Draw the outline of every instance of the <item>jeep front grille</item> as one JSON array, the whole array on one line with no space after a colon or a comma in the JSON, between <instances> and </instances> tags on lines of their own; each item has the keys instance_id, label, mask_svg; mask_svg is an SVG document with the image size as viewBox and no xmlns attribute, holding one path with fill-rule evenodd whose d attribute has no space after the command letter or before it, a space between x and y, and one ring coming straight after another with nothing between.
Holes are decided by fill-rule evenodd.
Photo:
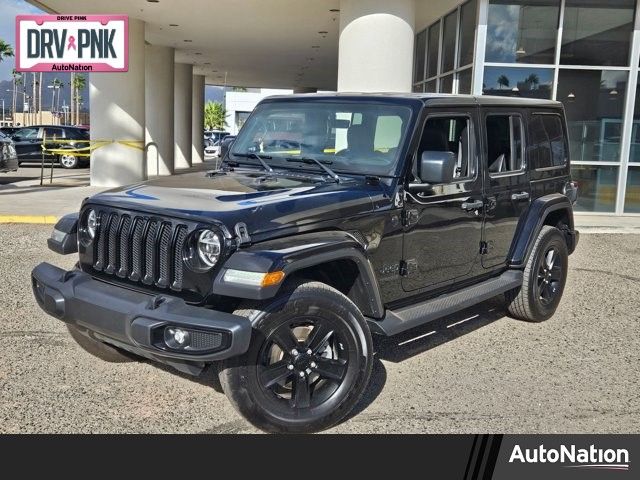
<instances>
[{"instance_id":1,"label":"jeep front grille","mask_svg":"<svg viewBox=\"0 0 640 480\"><path fill-rule=\"evenodd\" d=\"M184 267L182 259L182 252L188 231L187 225L172 223L171 221L126 213L98 210L98 225L93 252L93 268L108 275L115 275L120 278L162 288L169 288L178 291L183 288Z\"/></svg>"}]
</instances>

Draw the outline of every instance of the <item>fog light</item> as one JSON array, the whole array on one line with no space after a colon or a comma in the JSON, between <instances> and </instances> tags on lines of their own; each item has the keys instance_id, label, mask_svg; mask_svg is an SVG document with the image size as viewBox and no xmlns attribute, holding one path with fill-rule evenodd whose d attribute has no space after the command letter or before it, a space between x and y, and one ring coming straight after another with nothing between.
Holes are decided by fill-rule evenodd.
<instances>
[{"instance_id":1,"label":"fog light","mask_svg":"<svg viewBox=\"0 0 640 480\"><path fill-rule=\"evenodd\" d=\"M167 327L165 330L165 343L171 348L176 348L180 349L187 348L190 342L190 336L188 331L179 328Z\"/></svg>"}]
</instances>

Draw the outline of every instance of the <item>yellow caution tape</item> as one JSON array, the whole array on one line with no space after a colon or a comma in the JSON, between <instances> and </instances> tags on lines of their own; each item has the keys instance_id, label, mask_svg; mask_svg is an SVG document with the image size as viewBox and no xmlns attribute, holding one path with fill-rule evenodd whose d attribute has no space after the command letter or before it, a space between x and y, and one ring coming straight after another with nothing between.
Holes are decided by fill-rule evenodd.
<instances>
[{"instance_id":1,"label":"yellow caution tape","mask_svg":"<svg viewBox=\"0 0 640 480\"><path fill-rule=\"evenodd\" d=\"M113 144L120 144L134 149L144 150L144 142L135 140L116 140L110 139L88 140L47 140L45 137L41 146L43 153L58 155L69 154L76 156L89 157L93 151L106 145ZM82 144L89 145L85 147L69 148L47 148L47 144Z\"/></svg>"}]
</instances>

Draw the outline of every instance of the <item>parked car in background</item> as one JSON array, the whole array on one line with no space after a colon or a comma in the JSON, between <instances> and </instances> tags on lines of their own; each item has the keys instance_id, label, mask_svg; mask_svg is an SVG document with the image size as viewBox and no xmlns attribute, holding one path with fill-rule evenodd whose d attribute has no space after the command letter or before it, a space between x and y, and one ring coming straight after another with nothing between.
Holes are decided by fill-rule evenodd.
<instances>
[{"instance_id":1,"label":"parked car in background","mask_svg":"<svg viewBox=\"0 0 640 480\"><path fill-rule=\"evenodd\" d=\"M224 158L234 141L235 141L236 137L235 135L227 135L220 143L220 149L219 156L220 158Z\"/></svg>"},{"instance_id":2,"label":"parked car in background","mask_svg":"<svg viewBox=\"0 0 640 480\"><path fill-rule=\"evenodd\" d=\"M3 173L18 170L18 163L16 151L13 143L11 139L7 136L0 131L0 173Z\"/></svg>"},{"instance_id":3,"label":"parked car in background","mask_svg":"<svg viewBox=\"0 0 640 480\"><path fill-rule=\"evenodd\" d=\"M5 127L0 127L0 132L10 137L18 130L23 127L13 127L7 126Z\"/></svg>"},{"instance_id":4,"label":"parked car in background","mask_svg":"<svg viewBox=\"0 0 640 480\"><path fill-rule=\"evenodd\" d=\"M88 157L77 156L72 150L89 146L89 130L82 128L59 125L42 125L36 126L22 127L11 135L18 155L19 164L31 162L38 162L42 160L42 150L43 142L46 137L47 149L70 150L70 153L45 153L45 161L56 161L64 168L73 169L88 164ZM72 142L55 143L55 140L63 140Z\"/></svg>"},{"instance_id":5,"label":"parked car in background","mask_svg":"<svg viewBox=\"0 0 640 480\"><path fill-rule=\"evenodd\" d=\"M212 130L204 132L205 146L207 143L212 144L218 142L224 138L229 135L229 132L218 130Z\"/></svg>"}]
</instances>

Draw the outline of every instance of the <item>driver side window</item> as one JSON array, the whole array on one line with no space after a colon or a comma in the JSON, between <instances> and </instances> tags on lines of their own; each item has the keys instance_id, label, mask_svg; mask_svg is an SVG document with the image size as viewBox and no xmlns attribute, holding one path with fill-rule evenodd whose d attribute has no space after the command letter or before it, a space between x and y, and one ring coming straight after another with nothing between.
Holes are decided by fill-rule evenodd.
<instances>
[{"instance_id":1,"label":"driver side window","mask_svg":"<svg viewBox=\"0 0 640 480\"><path fill-rule=\"evenodd\" d=\"M474 175L475 170L472 160L471 150L473 143L472 138L473 134L470 117L462 115L457 116L437 116L429 118L425 125L417 153L415 165L417 170L423 152L449 152L456 158L453 174L454 182L470 180ZM419 172L415 171L413 176L419 178Z\"/></svg>"}]
</instances>

